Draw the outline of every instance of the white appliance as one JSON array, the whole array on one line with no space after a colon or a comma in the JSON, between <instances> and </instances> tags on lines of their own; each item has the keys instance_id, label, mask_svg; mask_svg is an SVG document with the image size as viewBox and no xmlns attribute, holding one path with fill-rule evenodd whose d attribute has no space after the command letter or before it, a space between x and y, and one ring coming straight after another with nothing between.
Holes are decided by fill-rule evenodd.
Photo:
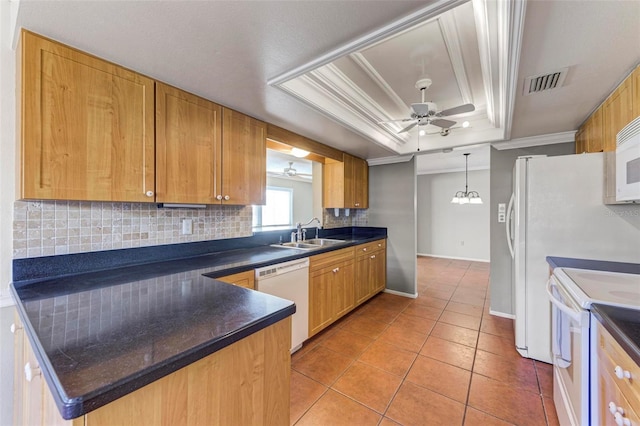
<instances>
[{"instance_id":1,"label":"white appliance","mask_svg":"<svg viewBox=\"0 0 640 426\"><path fill-rule=\"evenodd\" d=\"M547 157L525 157L517 159L514 168L514 190L507 212L507 237L512 256L512 300L515 317L515 345L521 356L551 363L551 311L545 288L549 274L545 256L609 260L636 263L640 261L640 230L618 210L627 208L626 213L638 213L638 206L604 206L603 201L603 153L591 153L587 154Z\"/></svg>"},{"instance_id":2,"label":"white appliance","mask_svg":"<svg viewBox=\"0 0 640 426\"><path fill-rule=\"evenodd\" d=\"M636 202L640 202L640 116L639 116L622 129L617 136L616 159L616 201Z\"/></svg>"},{"instance_id":3,"label":"white appliance","mask_svg":"<svg viewBox=\"0 0 640 426\"><path fill-rule=\"evenodd\" d=\"M589 330L595 330L594 317L588 313L592 303L597 303L635 309L640 309L640 275L567 268L555 268L546 288L552 305L552 349L554 361L554 402L560 425L598 425L602 423L597 417L596 404L590 405L590 390L593 395L599 395L598 390L597 374L589 374L596 370L595 337Z\"/></svg>"},{"instance_id":4,"label":"white appliance","mask_svg":"<svg viewBox=\"0 0 640 426\"><path fill-rule=\"evenodd\" d=\"M256 290L285 299L292 300L296 306L296 311L292 317L292 343L291 354L299 349L308 337L309 293L309 258L291 261L256 269L255 272Z\"/></svg>"}]
</instances>

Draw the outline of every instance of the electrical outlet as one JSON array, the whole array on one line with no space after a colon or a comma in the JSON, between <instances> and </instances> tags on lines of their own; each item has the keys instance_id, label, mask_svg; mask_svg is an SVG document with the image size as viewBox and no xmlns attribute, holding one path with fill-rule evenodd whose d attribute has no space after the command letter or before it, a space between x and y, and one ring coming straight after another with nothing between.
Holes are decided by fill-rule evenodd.
<instances>
[{"instance_id":1,"label":"electrical outlet","mask_svg":"<svg viewBox=\"0 0 640 426\"><path fill-rule=\"evenodd\" d=\"M193 232L193 223L192 219L183 219L182 224L182 235L191 235Z\"/></svg>"}]
</instances>

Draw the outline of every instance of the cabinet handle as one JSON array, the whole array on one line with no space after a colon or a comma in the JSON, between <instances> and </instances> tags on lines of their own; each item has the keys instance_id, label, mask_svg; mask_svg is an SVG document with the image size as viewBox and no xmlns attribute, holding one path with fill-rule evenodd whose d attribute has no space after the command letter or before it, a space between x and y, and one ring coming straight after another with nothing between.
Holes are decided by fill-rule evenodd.
<instances>
[{"instance_id":1,"label":"cabinet handle","mask_svg":"<svg viewBox=\"0 0 640 426\"><path fill-rule=\"evenodd\" d=\"M148 197L152 197L154 196L154 192L150 190L148 191L146 191L145 195Z\"/></svg>"},{"instance_id":2,"label":"cabinet handle","mask_svg":"<svg viewBox=\"0 0 640 426\"><path fill-rule=\"evenodd\" d=\"M615 423L619 426L631 426L631 423L629 419L619 412L615 412L614 417Z\"/></svg>"},{"instance_id":3,"label":"cabinet handle","mask_svg":"<svg viewBox=\"0 0 640 426\"><path fill-rule=\"evenodd\" d=\"M29 361L24 365L25 378L28 382L32 381L34 377L38 376L42 373L39 367L40 366L32 367Z\"/></svg>"},{"instance_id":4,"label":"cabinet handle","mask_svg":"<svg viewBox=\"0 0 640 426\"><path fill-rule=\"evenodd\" d=\"M225 195L224 198L225 201L227 201L231 198L230 197L229 195Z\"/></svg>"},{"instance_id":5,"label":"cabinet handle","mask_svg":"<svg viewBox=\"0 0 640 426\"><path fill-rule=\"evenodd\" d=\"M376 258L376 255L373 255L369 258L374 259Z\"/></svg>"},{"instance_id":6,"label":"cabinet handle","mask_svg":"<svg viewBox=\"0 0 640 426\"><path fill-rule=\"evenodd\" d=\"M631 374L630 371L626 370L624 370L621 366L617 365L614 370L614 372L616 376L618 379L622 379L624 378L629 379L631 378Z\"/></svg>"},{"instance_id":7,"label":"cabinet handle","mask_svg":"<svg viewBox=\"0 0 640 426\"><path fill-rule=\"evenodd\" d=\"M378 243L378 247L382 247L382 244L380 243Z\"/></svg>"},{"instance_id":8,"label":"cabinet handle","mask_svg":"<svg viewBox=\"0 0 640 426\"><path fill-rule=\"evenodd\" d=\"M221 196L223 195L218 195L214 198L216 198L216 200L221 201L223 197Z\"/></svg>"},{"instance_id":9,"label":"cabinet handle","mask_svg":"<svg viewBox=\"0 0 640 426\"><path fill-rule=\"evenodd\" d=\"M18 326L14 323L12 323L10 327L10 330L12 334L14 334L19 330L23 328L20 326Z\"/></svg>"},{"instance_id":10,"label":"cabinet handle","mask_svg":"<svg viewBox=\"0 0 640 426\"><path fill-rule=\"evenodd\" d=\"M355 203L355 207L359 207L360 203Z\"/></svg>"},{"instance_id":11,"label":"cabinet handle","mask_svg":"<svg viewBox=\"0 0 640 426\"><path fill-rule=\"evenodd\" d=\"M366 246L365 248L362 249L365 253L367 250Z\"/></svg>"},{"instance_id":12,"label":"cabinet handle","mask_svg":"<svg viewBox=\"0 0 640 426\"><path fill-rule=\"evenodd\" d=\"M331 271L335 273L339 272L340 268L339 267L334 269Z\"/></svg>"}]
</instances>

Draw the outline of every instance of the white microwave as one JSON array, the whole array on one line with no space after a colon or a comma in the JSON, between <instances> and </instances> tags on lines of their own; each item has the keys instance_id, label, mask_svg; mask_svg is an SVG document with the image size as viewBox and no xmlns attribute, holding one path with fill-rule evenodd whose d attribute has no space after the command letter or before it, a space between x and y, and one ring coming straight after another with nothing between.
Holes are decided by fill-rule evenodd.
<instances>
[{"instance_id":1,"label":"white microwave","mask_svg":"<svg viewBox=\"0 0 640 426\"><path fill-rule=\"evenodd\" d=\"M616 161L616 201L621 202L640 202L640 116L632 121L617 134Z\"/></svg>"}]
</instances>

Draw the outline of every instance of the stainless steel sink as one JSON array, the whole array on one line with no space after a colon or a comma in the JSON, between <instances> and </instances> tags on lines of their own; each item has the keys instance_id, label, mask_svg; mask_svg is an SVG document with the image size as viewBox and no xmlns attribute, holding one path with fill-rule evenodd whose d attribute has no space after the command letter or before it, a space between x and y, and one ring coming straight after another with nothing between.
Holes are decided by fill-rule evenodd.
<instances>
[{"instance_id":1,"label":"stainless steel sink","mask_svg":"<svg viewBox=\"0 0 640 426\"><path fill-rule=\"evenodd\" d=\"M322 247L321 245L317 244L312 244L305 242L285 242L287 243L278 244L274 244L270 245L273 247L284 248L291 248L305 250L309 250L318 249Z\"/></svg>"},{"instance_id":2,"label":"stainless steel sink","mask_svg":"<svg viewBox=\"0 0 640 426\"><path fill-rule=\"evenodd\" d=\"M312 250L344 243L346 242L343 240L319 238L315 239L311 239L298 242L289 242L278 244L272 244L271 247L286 248L291 248L305 250Z\"/></svg>"},{"instance_id":3,"label":"stainless steel sink","mask_svg":"<svg viewBox=\"0 0 640 426\"><path fill-rule=\"evenodd\" d=\"M324 238L318 238L314 239L304 240L303 243L316 244L314 245L324 246L328 246L345 243L345 241L343 240Z\"/></svg>"}]
</instances>

